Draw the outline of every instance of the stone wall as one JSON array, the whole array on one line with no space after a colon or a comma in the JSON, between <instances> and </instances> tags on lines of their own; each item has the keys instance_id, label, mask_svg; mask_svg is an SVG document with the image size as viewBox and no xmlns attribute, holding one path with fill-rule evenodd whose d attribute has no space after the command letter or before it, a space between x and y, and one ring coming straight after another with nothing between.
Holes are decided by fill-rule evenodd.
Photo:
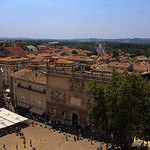
<instances>
[{"instance_id":1,"label":"stone wall","mask_svg":"<svg viewBox=\"0 0 150 150\"><path fill-rule=\"evenodd\" d=\"M51 117L55 119L63 120L69 123L70 124L72 124L72 115L75 114L78 116L78 124L83 124L85 123L87 119L88 111L91 110L94 105L94 103L93 99L87 96L86 91L88 87L88 83L93 81L91 79L87 79L83 78L69 76L54 74L49 73L48 75L47 73L47 87L46 96L47 94L46 101L46 112L49 117ZM102 86L106 87L105 86L107 82L101 82Z\"/></svg>"}]
</instances>

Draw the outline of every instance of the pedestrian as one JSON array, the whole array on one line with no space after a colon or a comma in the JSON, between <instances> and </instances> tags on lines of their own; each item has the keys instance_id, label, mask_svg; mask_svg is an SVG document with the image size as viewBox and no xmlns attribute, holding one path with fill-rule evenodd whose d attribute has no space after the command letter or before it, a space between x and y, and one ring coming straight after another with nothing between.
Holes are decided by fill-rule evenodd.
<instances>
[{"instance_id":1,"label":"pedestrian","mask_svg":"<svg viewBox=\"0 0 150 150\"><path fill-rule=\"evenodd\" d=\"M45 120L45 128L47 128L47 122Z\"/></svg>"},{"instance_id":2,"label":"pedestrian","mask_svg":"<svg viewBox=\"0 0 150 150\"><path fill-rule=\"evenodd\" d=\"M66 133L66 141L68 141L68 135Z\"/></svg>"},{"instance_id":3,"label":"pedestrian","mask_svg":"<svg viewBox=\"0 0 150 150\"><path fill-rule=\"evenodd\" d=\"M81 140L81 134L79 134L79 140Z\"/></svg>"},{"instance_id":4,"label":"pedestrian","mask_svg":"<svg viewBox=\"0 0 150 150\"><path fill-rule=\"evenodd\" d=\"M74 134L74 141L76 141L76 136Z\"/></svg>"},{"instance_id":5,"label":"pedestrian","mask_svg":"<svg viewBox=\"0 0 150 150\"><path fill-rule=\"evenodd\" d=\"M98 145L97 150L100 150L99 146Z\"/></svg>"},{"instance_id":6,"label":"pedestrian","mask_svg":"<svg viewBox=\"0 0 150 150\"><path fill-rule=\"evenodd\" d=\"M144 141L142 142L140 147L142 148L144 145Z\"/></svg>"},{"instance_id":7,"label":"pedestrian","mask_svg":"<svg viewBox=\"0 0 150 150\"><path fill-rule=\"evenodd\" d=\"M30 138L30 147L32 147L32 142Z\"/></svg>"},{"instance_id":8,"label":"pedestrian","mask_svg":"<svg viewBox=\"0 0 150 150\"><path fill-rule=\"evenodd\" d=\"M106 150L108 149L108 142L106 145Z\"/></svg>"},{"instance_id":9,"label":"pedestrian","mask_svg":"<svg viewBox=\"0 0 150 150\"><path fill-rule=\"evenodd\" d=\"M3 150L5 150L5 144L3 144Z\"/></svg>"},{"instance_id":10,"label":"pedestrian","mask_svg":"<svg viewBox=\"0 0 150 150\"><path fill-rule=\"evenodd\" d=\"M25 140L23 141L24 147L25 148L26 148L25 143L26 145L26 141Z\"/></svg>"},{"instance_id":11,"label":"pedestrian","mask_svg":"<svg viewBox=\"0 0 150 150\"><path fill-rule=\"evenodd\" d=\"M91 145L92 143L93 137L91 135Z\"/></svg>"},{"instance_id":12,"label":"pedestrian","mask_svg":"<svg viewBox=\"0 0 150 150\"><path fill-rule=\"evenodd\" d=\"M33 150L35 150L34 146L32 149Z\"/></svg>"},{"instance_id":13,"label":"pedestrian","mask_svg":"<svg viewBox=\"0 0 150 150\"><path fill-rule=\"evenodd\" d=\"M20 130L20 134L19 132L20 136L20 138L22 134Z\"/></svg>"},{"instance_id":14,"label":"pedestrian","mask_svg":"<svg viewBox=\"0 0 150 150\"><path fill-rule=\"evenodd\" d=\"M18 150L18 145L16 143L16 150Z\"/></svg>"}]
</instances>

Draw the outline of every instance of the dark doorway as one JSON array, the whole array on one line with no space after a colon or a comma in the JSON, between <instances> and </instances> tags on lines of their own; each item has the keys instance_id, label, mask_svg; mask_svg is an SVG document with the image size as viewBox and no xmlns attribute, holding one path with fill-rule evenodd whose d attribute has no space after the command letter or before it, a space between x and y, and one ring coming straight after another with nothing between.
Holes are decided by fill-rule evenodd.
<instances>
[{"instance_id":1,"label":"dark doorway","mask_svg":"<svg viewBox=\"0 0 150 150\"><path fill-rule=\"evenodd\" d=\"M74 126L78 126L78 115L76 114L72 114L72 125Z\"/></svg>"}]
</instances>

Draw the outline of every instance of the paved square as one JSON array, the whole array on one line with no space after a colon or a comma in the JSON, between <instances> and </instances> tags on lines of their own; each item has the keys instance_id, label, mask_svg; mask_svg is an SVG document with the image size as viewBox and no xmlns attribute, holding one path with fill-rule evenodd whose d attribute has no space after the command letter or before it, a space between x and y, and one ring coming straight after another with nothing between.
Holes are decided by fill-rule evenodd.
<instances>
[{"instance_id":1,"label":"paved square","mask_svg":"<svg viewBox=\"0 0 150 150\"><path fill-rule=\"evenodd\" d=\"M58 131L53 132L55 131L53 129L49 130L49 126L48 128L44 128L44 125L40 123L39 123L33 127L31 126L27 127L22 130L25 136L26 140L26 148L24 148L23 141L23 139L20 139L20 136L16 136L16 133L10 134L7 135L0 138L0 149L2 149L4 143L6 147L6 150L15 150L16 148L16 143L18 146L18 150L24 150L24 149L28 150L32 150L32 147L30 147L30 142L29 144L30 139L32 140L32 144L35 148L37 150L96 150L98 145L100 145L100 142L94 143L96 142L93 142L93 146L88 139L84 139L79 141L74 142L74 136L68 137L68 141L66 141L66 136L62 133L58 133ZM42 127L39 126L42 125Z\"/></svg>"}]
</instances>

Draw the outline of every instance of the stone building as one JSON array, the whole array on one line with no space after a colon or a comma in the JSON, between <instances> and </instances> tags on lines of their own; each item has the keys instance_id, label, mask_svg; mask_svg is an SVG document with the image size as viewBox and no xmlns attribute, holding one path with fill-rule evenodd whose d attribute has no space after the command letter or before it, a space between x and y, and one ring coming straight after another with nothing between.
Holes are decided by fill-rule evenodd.
<instances>
[{"instance_id":1,"label":"stone building","mask_svg":"<svg viewBox=\"0 0 150 150\"><path fill-rule=\"evenodd\" d=\"M63 120L65 122L72 125L83 124L87 121L88 111L94 106L94 102L92 98L87 96L86 91L88 87L88 83L93 81L94 77L98 79L98 83L99 81L101 83L103 87L105 87L108 80L107 78L105 81L97 74L93 74L92 76L87 76L83 73L76 74L71 72L66 74L65 73L63 69L62 74L60 70L59 71L55 70L48 70L47 77L47 92L46 90L47 95L46 100L46 114L55 119Z\"/></svg>"},{"instance_id":2,"label":"stone building","mask_svg":"<svg viewBox=\"0 0 150 150\"><path fill-rule=\"evenodd\" d=\"M0 97L3 91L3 70L4 69L0 68Z\"/></svg>"},{"instance_id":3,"label":"stone building","mask_svg":"<svg viewBox=\"0 0 150 150\"><path fill-rule=\"evenodd\" d=\"M28 109L29 111L39 115L41 115L45 112L46 108L46 74L42 72L30 70L31 69L23 69L21 70L16 72L11 75L11 93L13 102L15 107L19 107L18 106L25 109Z\"/></svg>"},{"instance_id":4,"label":"stone building","mask_svg":"<svg viewBox=\"0 0 150 150\"><path fill-rule=\"evenodd\" d=\"M10 76L12 73L17 71L29 65L29 63L30 59L28 58L23 57L19 56L12 56L10 57L0 58L0 66L3 70L3 81L5 86L9 87L10 85Z\"/></svg>"},{"instance_id":5,"label":"stone building","mask_svg":"<svg viewBox=\"0 0 150 150\"><path fill-rule=\"evenodd\" d=\"M59 120L64 122L68 124L77 125L86 123L89 109L90 111L94 105L94 100L86 94L86 92L88 87L88 83L93 81L93 79L97 79L98 83L99 81L105 89L106 84L110 77L106 76L102 76L98 73L86 72L82 71L78 72L71 71L60 68L49 68L47 65L47 73L40 72L27 69L23 69L14 73L11 77L11 93L14 103L15 107L19 106L28 109L29 111L39 115L42 115L45 111L45 115L55 120Z\"/></svg>"}]
</instances>

